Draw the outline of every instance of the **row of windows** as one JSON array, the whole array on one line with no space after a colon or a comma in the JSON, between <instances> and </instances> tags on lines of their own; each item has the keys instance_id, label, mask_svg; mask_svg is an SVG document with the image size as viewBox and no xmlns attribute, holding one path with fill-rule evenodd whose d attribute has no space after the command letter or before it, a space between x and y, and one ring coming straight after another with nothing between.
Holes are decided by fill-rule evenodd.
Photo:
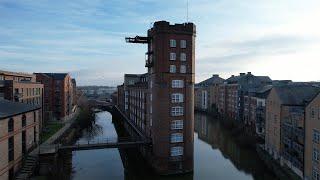
<instances>
[{"instance_id":1,"label":"row of windows","mask_svg":"<svg viewBox=\"0 0 320 180\"><path fill-rule=\"evenodd\" d=\"M170 39L170 47L175 48L173 47L177 47L177 43L175 39ZM187 44L186 40L180 40L180 48L186 48Z\"/></svg>"},{"instance_id":2,"label":"row of windows","mask_svg":"<svg viewBox=\"0 0 320 180\"><path fill-rule=\"evenodd\" d=\"M169 72L172 73L176 73L176 66L174 65L170 65ZM180 73L186 73L186 65L181 65L180 68Z\"/></svg>"},{"instance_id":3,"label":"row of windows","mask_svg":"<svg viewBox=\"0 0 320 180\"><path fill-rule=\"evenodd\" d=\"M14 122L13 118L10 118L8 121L8 133L13 132L14 130ZM27 123L26 122L26 115L23 114L21 119L22 123L22 127L25 127ZM34 118L34 122L36 122L36 112L33 113Z\"/></svg>"},{"instance_id":4,"label":"row of windows","mask_svg":"<svg viewBox=\"0 0 320 180\"><path fill-rule=\"evenodd\" d=\"M172 52L170 54L170 59L171 61L175 61L177 58L177 57L176 53ZM180 53L180 61L186 61L187 59L186 53Z\"/></svg>"},{"instance_id":5,"label":"row of windows","mask_svg":"<svg viewBox=\"0 0 320 180\"><path fill-rule=\"evenodd\" d=\"M26 95L29 96L40 95L40 88L21 88L20 90L22 91L20 91L24 96L24 89L26 89ZM15 93L19 93L19 88L16 88L15 91Z\"/></svg>"}]
</instances>

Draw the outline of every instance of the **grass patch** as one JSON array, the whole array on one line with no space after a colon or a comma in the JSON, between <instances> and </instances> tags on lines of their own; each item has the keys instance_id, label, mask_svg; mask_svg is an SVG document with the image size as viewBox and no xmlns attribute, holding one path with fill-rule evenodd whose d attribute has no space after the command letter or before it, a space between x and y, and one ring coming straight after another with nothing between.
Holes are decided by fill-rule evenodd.
<instances>
[{"instance_id":1,"label":"grass patch","mask_svg":"<svg viewBox=\"0 0 320 180\"><path fill-rule=\"evenodd\" d=\"M51 124L47 124L44 129L41 135L41 142L45 142L48 139L64 126L63 124L59 123L49 123Z\"/></svg>"}]
</instances>

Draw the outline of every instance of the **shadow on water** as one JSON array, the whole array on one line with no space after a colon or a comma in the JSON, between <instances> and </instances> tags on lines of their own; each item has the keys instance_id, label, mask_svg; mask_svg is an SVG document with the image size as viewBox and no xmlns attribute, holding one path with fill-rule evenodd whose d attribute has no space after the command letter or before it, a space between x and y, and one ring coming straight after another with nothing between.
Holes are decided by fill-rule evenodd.
<instances>
[{"instance_id":1,"label":"shadow on water","mask_svg":"<svg viewBox=\"0 0 320 180\"><path fill-rule=\"evenodd\" d=\"M252 179L262 180L263 179L276 179L272 172L270 172L259 158L255 150L243 148L236 144L229 131L223 128L219 121L214 119L207 115L195 113L194 160L194 173L181 176L171 176L167 177L154 175L151 170L146 164L137 149L133 148L127 149L108 149L81 151L74 152L67 154L61 155L61 173L55 175L61 179L87 180L88 179L133 180L188 180L235 179L239 180ZM112 115L107 112L101 112L96 114L96 120L93 125L82 132L82 137L77 141L92 140L99 138L112 137L125 137L129 135L116 123L116 119L112 119Z\"/></svg>"}]
</instances>

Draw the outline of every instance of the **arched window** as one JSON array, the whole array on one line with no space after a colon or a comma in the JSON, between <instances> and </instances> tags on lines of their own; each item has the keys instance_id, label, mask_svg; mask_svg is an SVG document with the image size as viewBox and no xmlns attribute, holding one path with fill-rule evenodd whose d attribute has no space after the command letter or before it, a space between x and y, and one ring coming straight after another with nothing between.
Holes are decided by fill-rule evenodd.
<instances>
[{"instance_id":1,"label":"arched window","mask_svg":"<svg viewBox=\"0 0 320 180\"><path fill-rule=\"evenodd\" d=\"M26 125L26 115L24 113L22 116L22 127L25 127Z\"/></svg>"},{"instance_id":2,"label":"arched window","mask_svg":"<svg viewBox=\"0 0 320 180\"><path fill-rule=\"evenodd\" d=\"M13 118L10 118L8 122L8 132L13 132L14 128L14 123Z\"/></svg>"}]
</instances>

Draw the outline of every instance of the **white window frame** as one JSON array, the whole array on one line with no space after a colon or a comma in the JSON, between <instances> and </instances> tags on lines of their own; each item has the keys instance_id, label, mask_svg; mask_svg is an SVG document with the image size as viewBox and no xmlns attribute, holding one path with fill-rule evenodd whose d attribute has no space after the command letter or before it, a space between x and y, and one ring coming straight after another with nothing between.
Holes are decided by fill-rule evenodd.
<instances>
[{"instance_id":1,"label":"white window frame","mask_svg":"<svg viewBox=\"0 0 320 180\"><path fill-rule=\"evenodd\" d=\"M183 154L184 149L183 146L173 146L175 147L171 147L170 152L170 156L174 157L175 156L182 156Z\"/></svg>"},{"instance_id":2,"label":"white window frame","mask_svg":"<svg viewBox=\"0 0 320 180\"><path fill-rule=\"evenodd\" d=\"M182 80L172 80L172 88L184 88L184 81Z\"/></svg>"},{"instance_id":3,"label":"white window frame","mask_svg":"<svg viewBox=\"0 0 320 180\"><path fill-rule=\"evenodd\" d=\"M170 39L170 47L174 47L172 48L176 47L176 40L174 39Z\"/></svg>"},{"instance_id":4,"label":"white window frame","mask_svg":"<svg viewBox=\"0 0 320 180\"><path fill-rule=\"evenodd\" d=\"M180 68L180 73L185 74L186 72L186 65L181 65Z\"/></svg>"},{"instance_id":5,"label":"white window frame","mask_svg":"<svg viewBox=\"0 0 320 180\"><path fill-rule=\"evenodd\" d=\"M171 134L170 138L170 142L173 143L179 143L183 142L183 133L175 133Z\"/></svg>"},{"instance_id":6,"label":"white window frame","mask_svg":"<svg viewBox=\"0 0 320 180\"><path fill-rule=\"evenodd\" d=\"M171 130L179 130L183 129L183 120L173 120L171 123Z\"/></svg>"},{"instance_id":7,"label":"white window frame","mask_svg":"<svg viewBox=\"0 0 320 180\"><path fill-rule=\"evenodd\" d=\"M184 102L184 95L181 93L175 93L171 94L171 102L174 103L180 103Z\"/></svg>"},{"instance_id":8,"label":"white window frame","mask_svg":"<svg viewBox=\"0 0 320 180\"><path fill-rule=\"evenodd\" d=\"M181 106L173 106L175 107L171 107L171 115L174 116L183 116L184 114L184 108Z\"/></svg>"},{"instance_id":9,"label":"white window frame","mask_svg":"<svg viewBox=\"0 0 320 180\"><path fill-rule=\"evenodd\" d=\"M176 53L172 52L170 52L170 61L175 61L176 59Z\"/></svg>"},{"instance_id":10,"label":"white window frame","mask_svg":"<svg viewBox=\"0 0 320 180\"><path fill-rule=\"evenodd\" d=\"M180 61L186 61L188 59L186 57L186 53L180 53Z\"/></svg>"},{"instance_id":11,"label":"white window frame","mask_svg":"<svg viewBox=\"0 0 320 180\"><path fill-rule=\"evenodd\" d=\"M170 65L169 70L170 73L176 73L176 66L174 65Z\"/></svg>"},{"instance_id":12,"label":"white window frame","mask_svg":"<svg viewBox=\"0 0 320 180\"><path fill-rule=\"evenodd\" d=\"M180 40L180 47L184 49L187 47L187 41L185 40Z\"/></svg>"}]
</instances>

